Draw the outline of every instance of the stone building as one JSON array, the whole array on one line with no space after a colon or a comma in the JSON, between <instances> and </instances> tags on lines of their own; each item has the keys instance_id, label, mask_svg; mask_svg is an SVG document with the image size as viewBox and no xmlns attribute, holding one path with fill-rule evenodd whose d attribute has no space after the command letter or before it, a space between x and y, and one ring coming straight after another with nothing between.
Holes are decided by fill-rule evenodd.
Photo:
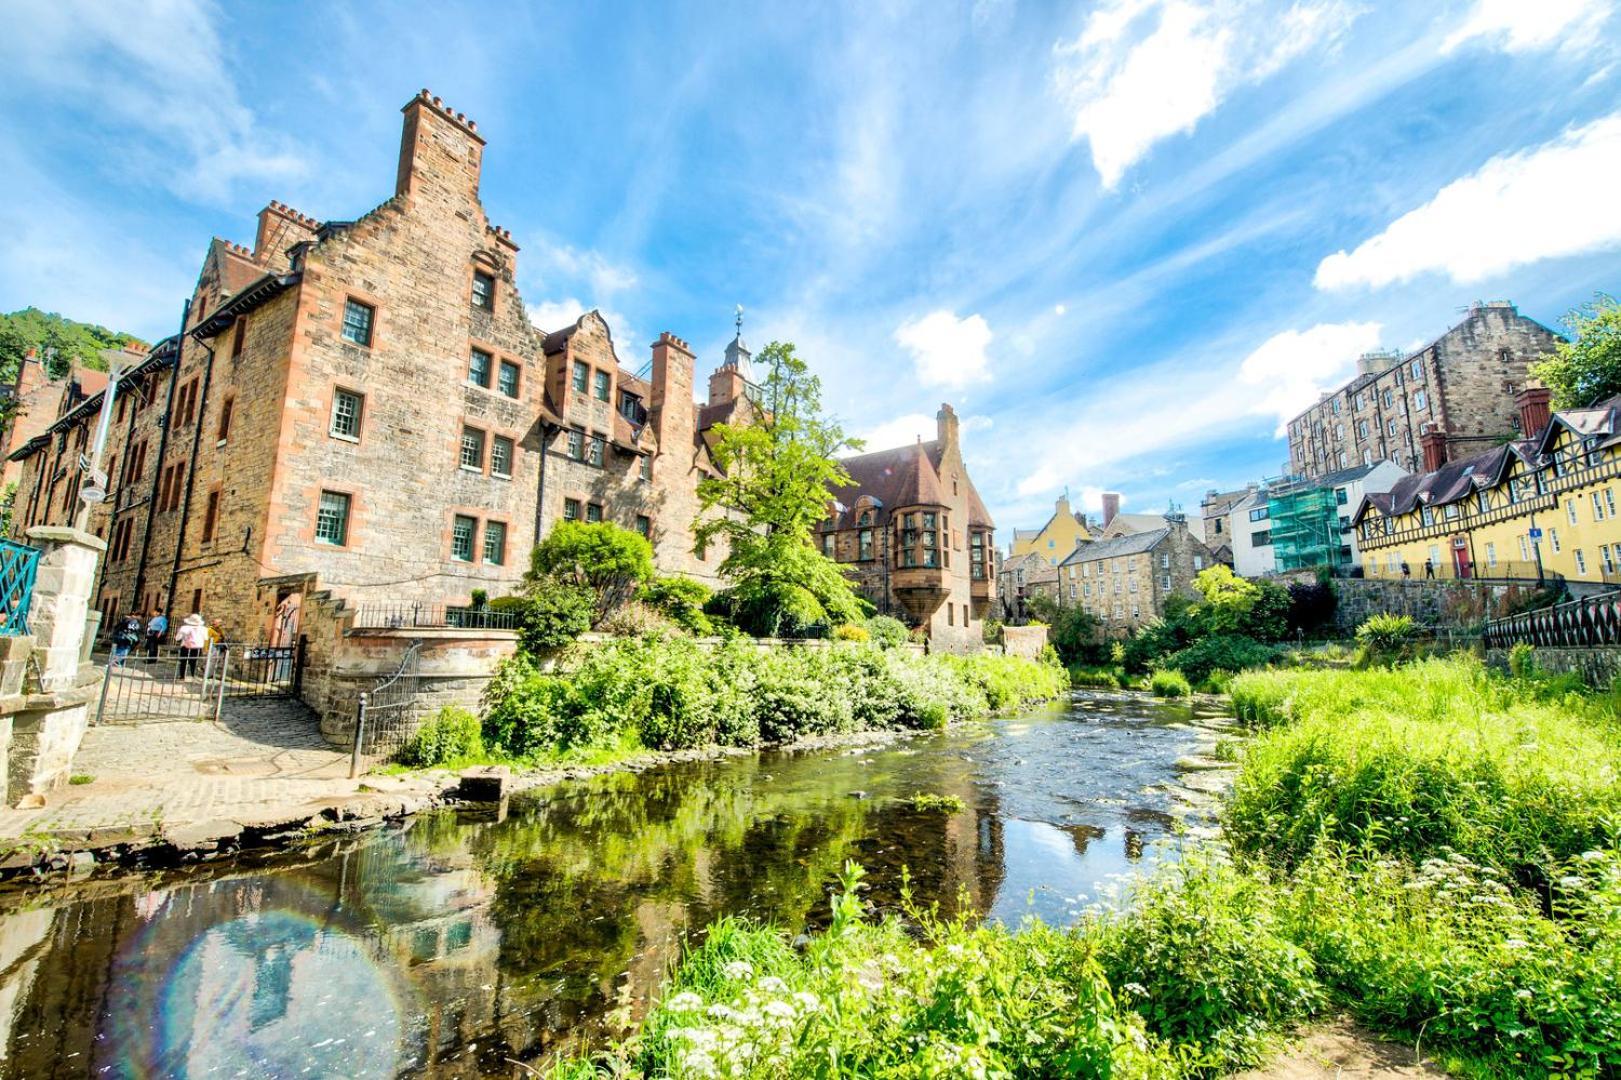
<instances>
[{"instance_id":1,"label":"stone building","mask_svg":"<svg viewBox=\"0 0 1621 1080\"><path fill-rule=\"evenodd\" d=\"M824 553L843 564L862 594L882 612L924 629L934 646L963 652L979 648L983 641L983 620L992 615L995 587L994 525L969 476L961 456L958 418L949 405L942 405L937 416L937 439L844 459L853 484L836 491L832 511L819 527L818 540Z\"/></svg>"},{"instance_id":2,"label":"stone building","mask_svg":"<svg viewBox=\"0 0 1621 1080\"><path fill-rule=\"evenodd\" d=\"M50 425L88 398L105 388L108 379L105 372L75 366L60 378L52 378L43 359L31 350L20 365L13 386L0 390L15 406L15 410L0 439L0 458L7 458L0 467L0 491L18 482L21 474L21 464L8 459L11 452L42 434ZM136 360L144 353L115 349L104 350L107 356L121 360Z\"/></svg>"},{"instance_id":3,"label":"stone building","mask_svg":"<svg viewBox=\"0 0 1621 1080\"><path fill-rule=\"evenodd\" d=\"M1192 583L1199 572L1215 563L1209 548L1192 534L1182 513L1171 512L1164 515L1159 529L1104 539L1079 547L1058 566L1061 603L1078 605L1097 618L1106 632L1119 637L1130 633L1164 613L1166 601L1173 595L1197 596Z\"/></svg>"},{"instance_id":4,"label":"stone building","mask_svg":"<svg viewBox=\"0 0 1621 1080\"><path fill-rule=\"evenodd\" d=\"M1232 542L1233 532L1229 518L1233 508L1250 496L1259 485L1252 482L1245 487L1224 492L1210 488L1201 500L1200 509L1199 536L1218 560L1230 566L1233 562Z\"/></svg>"},{"instance_id":5,"label":"stone building","mask_svg":"<svg viewBox=\"0 0 1621 1080\"><path fill-rule=\"evenodd\" d=\"M1059 574L1055 565L1036 551L1011 556L998 567L996 578L997 617L1008 623L1021 624L1031 618L1030 601L1039 595L1057 603Z\"/></svg>"},{"instance_id":6,"label":"stone building","mask_svg":"<svg viewBox=\"0 0 1621 1080\"><path fill-rule=\"evenodd\" d=\"M716 372L706 407L693 402L695 357L686 343L666 332L654 343L646 380L623 366L603 320L593 311L561 331L544 335L530 323L514 280L519 248L508 231L491 224L478 194L485 144L476 124L424 91L406 104L395 194L357 219L320 221L275 201L260 212L252 248L216 238L210 245L179 333L156 346L117 386L106 461L109 495L90 515L90 527L110 544L97 597L107 626L125 611L164 608L174 618L196 610L223 620L227 633L249 639L292 634L305 595L332 593L373 614L467 602L476 588L497 596L519 585L531 546L557 519L611 520L651 537L660 569L712 577L723 553L691 554L697 479L713 469L703 434L707 416L731 415L746 381L736 370ZM76 460L93 430L103 395L93 392L8 455L22 465L15 529L73 520L81 479Z\"/></svg>"},{"instance_id":7,"label":"stone building","mask_svg":"<svg viewBox=\"0 0 1621 1080\"><path fill-rule=\"evenodd\" d=\"M1530 364L1552 352L1562 339L1548 328L1520 314L1511 302L1474 303L1464 320L1421 349L1408 355L1372 352L1359 359L1357 376L1287 423L1291 474L1312 477L1385 459L1405 470L1416 471L1422 466L1421 438L1429 429L1444 433L1455 457L1471 445L1482 449L1518 431L1514 394L1528 382Z\"/></svg>"},{"instance_id":8,"label":"stone building","mask_svg":"<svg viewBox=\"0 0 1621 1080\"><path fill-rule=\"evenodd\" d=\"M1035 529L1015 529L1010 554L1011 559L1033 553L1039 554L1054 566L1079 544L1090 541L1093 537L1082 514L1071 509L1067 492L1056 501L1054 514L1040 527Z\"/></svg>"}]
</instances>

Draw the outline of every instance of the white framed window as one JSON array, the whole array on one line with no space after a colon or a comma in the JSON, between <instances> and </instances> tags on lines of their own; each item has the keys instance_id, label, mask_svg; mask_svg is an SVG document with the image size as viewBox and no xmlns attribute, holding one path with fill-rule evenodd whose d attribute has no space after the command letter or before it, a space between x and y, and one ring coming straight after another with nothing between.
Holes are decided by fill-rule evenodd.
<instances>
[{"instance_id":1,"label":"white framed window","mask_svg":"<svg viewBox=\"0 0 1621 1080\"><path fill-rule=\"evenodd\" d=\"M1193 557L1192 563L1194 571L1199 571L1203 569L1203 563L1202 556L1195 554Z\"/></svg>"},{"instance_id":2,"label":"white framed window","mask_svg":"<svg viewBox=\"0 0 1621 1080\"><path fill-rule=\"evenodd\" d=\"M497 435L492 438L490 459L491 471L492 475L503 478L511 478L514 447L513 440L507 437Z\"/></svg>"},{"instance_id":3,"label":"white framed window","mask_svg":"<svg viewBox=\"0 0 1621 1080\"><path fill-rule=\"evenodd\" d=\"M454 561L472 562L474 557L474 540L477 529L477 522L475 518L464 515L455 515L453 519L451 551L451 556Z\"/></svg>"},{"instance_id":4,"label":"white framed window","mask_svg":"<svg viewBox=\"0 0 1621 1080\"><path fill-rule=\"evenodd\" d=\"M1605 520L1605 513L1600 492L1595 491L1590 494L1592 507L1593 521L1598 522Z\"/></svg>"},{"instance_id":5,"label":"white framed window","mask_svg":"<svg viewBox=\"0 0 1621 1080\"><path fill-rule=\"evenodd\" d=\"M483 549L483 562L499 566L504 563L506 542L506 524L494 521L486 521L484 526Z\"/></svg>"},{"instance_id":6,"label":"white framed window","mask_svg":"<svg viewBox=\"0 0 1621 1080\"><path fill-rule=\"evenodd\" d=\"M1413 396L1413 406L1415 410L1424 411L1427 407L1427 396L1425 391L1421 389L1415 392Z\"/></svg>"},{"instance_id":7,"label":"white framed window","mask_svg":"<svg viewBox=\"0 0 1621 1080\"><path fill-rule=\"evenodd\" d=\"M1518 537L1520 554L1522 561L1527 561L1531 558L1529 549L1527 536L1523 534Z\"/></svg>"},{"instance_id":8,"label":"white framed window","mask_svg":"<svg viewBox=\"0 0 1621 1080\"><path fill-rule=\"evenodd\" d=\"M1574 499L1568 499L1566 503L1568 521L1572 525L1576 525L1578 521L1576 503Z\"/></svg>"},{"instance_id":9,"label":"white framed window","mask_svg":"<svg viewBox=\"0 0 1621 1080\"><path fill-rule=\"evenodd\" d=\"M1614 488L1605 488L1604 493L1605 505L1608 516L1614 517L1617 513L1614 492Z\"/></svg>"},{"instance_id":10,"label":"white framed window","mask_svg":"<svg viewBox=\"0 0 1621 1080\"><path fill-rule=\"evenodd\" d=\"M460 468L482 472L484 459L485 434L481 430L468 426L464 426L461 438L459 458Z\"/></svg>"},{"instance_id":11,"label":"white framed window","mask_svg":"<svg viewBox=\"0 0 1621 1080\"><path fill-rule=\"evenodd\" d=\"M372 306L353 299L346 300L341 330L341 336L346 340L362 346L370 346L372 342L375 310Z\"/></svg>"},{"instance_id":12,"label":"white framed window","mask_svg":"<svg viewBox=\"0 0 1621 1080\"><path fill-rule=\"evenodd\" d=\"M1494 567L1497 565L1497 556L1494 543L1488 542L1485 546L1488 567Z\"/></svg>"},{"instance_id":13,"label":"white framed window","mask_svg":"<svg viewBox=\"0 0 1621 1080\"><path fill-rule=\"evenodd\" d=\"M1162 587L1164 591L1169 592L1172 587L1172 580L1170 574L1164 574L1162 578Z\"/></svg>"},{"instance_id":14,"label":"white framed window","mask_svg":"<svg viewBox=\"0 0 1621 1080\"><path fill-rule=\"evenodd\" d=\"M1585 574L1587 570L1584 551L1581 549L1575 549L1574 554L1577 571L1580 574Z\"/></svg>"},{"instance_id":15,"label":"white framed window","mask_svg":"<svg viewBox=\"0 0 1621 1080\"><path fill-rule=\"evenodd\" d=\"M1411 376L1416 379L1421 378L1423 373L1422 361L1416 358L1411 361L1410 368Z\"/></svg>"},{"instance_id":16,"label":"white framed window","mask_svg":"<svg viewBox=\"0 0 1621 1080\"><path fill-rule=\"evenodd\" d=\"M330 429L330 434L341 439L358 440L363 412L364 395L344 389L337 389L334 393Z\"/></svg>"},{"instance_id":17,"label":"white framed window","mask_svg":"<svg viewBox=\"0 0 1621 1080\"><path fill-rule=\"evenodd\" d=\"M351 496L345 493L321 491L316 520L315 535L317 542L336 546L345 546L347 541L347 528L350 515Z\"/></svg>"},{"instance_id":18,"label":"white framed window","mask_svg":"<svg viewBox=\"0 0 1621 1080\"><path fill-rule=\"evenodd\" d=\"M1556 528L1550 528L1548 532L1551 549L1556 554L1560 552L1561 548L1559 537Z\"/></svg>"}]
</instances>

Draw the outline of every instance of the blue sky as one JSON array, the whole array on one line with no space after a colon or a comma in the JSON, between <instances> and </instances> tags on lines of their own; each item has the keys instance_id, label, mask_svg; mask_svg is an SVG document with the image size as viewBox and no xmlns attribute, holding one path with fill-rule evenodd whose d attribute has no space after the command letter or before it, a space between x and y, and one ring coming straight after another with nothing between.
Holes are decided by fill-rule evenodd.
<instances>
[{"instance_id":1,"label":"blue sky","mask_svg":"<svg viewBox=\"0 0 1621 1080\"><path fill-rule=\"evenodd\" d=\"M1362 350L1415 347L1444 331L1473 299L1508 299L1550 325L1598 291L1621 292L1621 0L1291 0L797 4L572 5L95 3L8 4L0 65L0 310L32 304L156 338L173 331L210 235L252 243L254 213L275 198L320 218L352 219L392 193L402 105L424 85L477 121L488 140L482 193L491 216L520 242L520 286L533 318L548 330L599 306L633 369L661 329L694 342L703 368L718 362L740 302L750 344L792 339L825 379L827 405L876 448L928 434L942 400L963 415L968 463L1005 539L1014 525L1039 525L1064 487L1090 506L1108 488L1141 512L1279 471L1286 454L1278 423L1347 375Z\"/></svg>"}]
</instances>

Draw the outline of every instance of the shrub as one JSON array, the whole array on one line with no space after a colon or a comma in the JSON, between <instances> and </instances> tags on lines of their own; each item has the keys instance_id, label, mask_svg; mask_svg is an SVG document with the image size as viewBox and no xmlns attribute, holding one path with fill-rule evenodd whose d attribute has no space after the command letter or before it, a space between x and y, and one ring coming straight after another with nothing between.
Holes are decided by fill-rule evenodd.
<instances>
[{"instance_id":1,"label":"shrub","mask_svg":"<svg viewBox=\"0 0 1621 1080\"><path fill-rule=\"evenodd\" d=\"M533 590L543 590L553 585L564 585L584 590L593 598L593 626L615 608L630 599L641 585L653 576L652 547L646 538L612 523L592 523L565 521L556 524L531 553L531 564L525 579Z\"/></svg>"},{"instance_id":2,"label":"shrub","mask_svg":"<svg viewBox=\"0 0 1621 1080\"><path fill-rule=\"evenodd\" d=\"M1213 858L1190 852L1184 861L1132 885L1123 911L1085 928L1099 937L1101 962L1112 986L1144 1017L1150 1031L1170 1041L1188 1046L1209 1064L1232 1068L1255 1063L1267 1034L1282 1024L1312 1014L1323 1000L1310 955L1283 937L1269 892L1257 882Z\"/></svg>"},{"instance_id":3,"label":"shrub","mask_svg":"<svg viewBox=\"0 0 1621 1080\"><path fill-rule=\"evenodd\" d=\"M866 627L852 624L842 624L835 627L831 636L835 641L864 642L869 641L871 637L870 633Z\"/></svg>"},{"instance_id":4,"label":"shrub","mask_svg":"<svg viewBox=\"0 0 1621 1080\"><path fill-rule=\"evenodd\" d=\"M542 673L527 656L520 654L498 664L483 694L483 737L487 748L500 751L515 757L526 757L565 748L563 718L569 707L569 685L554 676Z\"/></svg>"},{"instance_id":5,"label":"shrub","mask_svg":"<svg viewBox=\"0 0 1621 1080\"><path fill-rule=\"evenodd\" d=\"M1114 689L1119 686L1119 679L1122 673L1112 668L1091 668L1076 666L1068 669L1072 686L1079 688Z\"/></svg>"},{"instance_id":6,"label":"shrub","mask_svg":"<svg viewBox=\"0 0 1621 1080\"><path fill-rule=\"evenodd\" d=\"M597 625L596 629L603 633L617 637L639 637L654 633L670 634L678 632L677 626L661 610L643 602L633 600L617 607L607 614Z\"/></svg>"},{"instance_id":7,"label":"shrub","mask_svg":"<svg viewBox=\"0 0 1621 1080\"><path fill-rule=\"evenodd\" d=\"M483 757L485 750L478 717L467 710L452 706L445 706L422 724L398 755L398 759L404 764L417 767L432 767L458 760Z\"/></svg>"},{"instance_id":8,"label":"shrub","mask_svg":"<svg viewBox=\"0 0 1621 1080\"><path fill-rule=\"evenodd\" d=\"M886 615L876 615L866 620L865 626L872 641L883 648L889 648L906 643L908 639L908 630L904 623L897 619Z\"/></svg>"},{"instance_id":9,"label":"shrub","mask_svg":"<svg viewBox=\"0 0 1621 1080\"><path fill-rule=\"evenodd\" d=\"M1266 666L1278 658L1278 648L1248 638L1234 635L1223 635L1204 638L1165 657L1163 667L1180 671L1193 683L1203 682L1218 668L1231 672Z\"/></svg>"},{"instance_id":10,"label":"shrub","mask_svg":"<svg viewBox=\"0 0 1621 1080\"><path fill-rule=\"evenodd\" d=\"M1311 583L1305 582L1293 582L1288 586L1289 606L1287 625L1288 630L1301 632L1310 635L1332 627L1338 599L1333 582L1326 580Z\"/></svg>"},{"instance_id":11,"label":"shrub","mask_svg":"<svg viewBox=\"0 0 1621 1080\"><path fill-rule=\"evenodd\" d=\"M1002 644L1002 638L1003 622L997 618L985 619L982 625L982 641L987 644Z\"/></svg>"},{"instance_id":12,"label":"shrub","mask_svg":"<svg viewBox=\"0 0 1621 1080\"><path fill-rule=\"evenodd\" d=\"M1412 654L1412 643L1416 627L1410 615L1377 614L1364 621L1355 632L1356 639L1363 652L1363 663L1386 666L1410 658Z\"/></svg>"},{"instance_id":13,"label":"shrub","mask_svg":"<svg viewBox=\"0 0 1621 1080\"><path fill-rule=\"evenodd\" d=\"M1534 648L1527 642L1517 642L1510 649L1508 660L1509 670L1514 677L1521 679L1531 679L1537 674L1537 669Z\"/></svg>"},{"instance_id":14,"label":"shrub","mask_svg":"<svg viewBox=\"0 0 1621 1080\"><path fill-rule=\"evenodd\" d=\"M590 591L575 586L548 583L534 589L529 596L518 598L504 598L496 603L519 614L519 647L532 656L544 655L567 646L591 627L596 603Z\"/></svg>"},{"instance_id":15,"label":"shrub","mask_svg":"<svg viewBox=\"0 0 1621 1080\"><path fill-rule=\"evenodd\" d=\"M683 575L656 576L642 586L637 595L640 600L686 631L698 636L708 636L714 632L714 625L704 609L713 601L714 592L704 583Z\"/></svg>"},{"instance_id":16,"label":"shrub","mask_svg":"<svg viewBox=\"0 0 1621 1080\"><path fill-rule=\"evenodd\" d=\"M1179 671L1167 669L1159 669L1151 673L1150 680L1150 688L1155 695L1164 698L1177 698L1189 696L1193 691L1187 677Z\"/></svg>"}]
</instances>

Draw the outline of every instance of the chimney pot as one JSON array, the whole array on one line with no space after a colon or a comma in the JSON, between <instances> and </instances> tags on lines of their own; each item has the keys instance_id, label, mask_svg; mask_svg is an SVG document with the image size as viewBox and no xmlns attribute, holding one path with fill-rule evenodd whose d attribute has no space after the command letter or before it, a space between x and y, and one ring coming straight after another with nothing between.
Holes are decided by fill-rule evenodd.
<instances>
[{"instance_id":1,"label":"chimney pot","mask_svg":"<svg viewBox=\"0 0 1621 1080\"><path fill-rule=\"evenodd\" d=\"M1117 493L1105 492L1102 496L1103 527L1107 528L1119 512L1121 496Z\"/></svg>"},{"instance_id":2,"label":"chimney pot","mask_svg":"<svg viewBox=\"0 0 1621 1080\"><path fill-rule=\"evenodd\" d=\"M1447 434L1444 430L1428 425L1420 436L1425 472L1434 472L1446 464L1448 452Z\"/></svg>"},{"instance_id":3,"label":"chimney pot","mask_svg":"<svg viewBox=\"0 0 1621 1080\"><path fill-rule=\"evenodd\" d=\"M1519 414L1522 438L1531 438L1546 429L1551 420L1551 392L1545 386L1526 386L1516 396L1516 404Z\"/></svg>"}]
</instances>

